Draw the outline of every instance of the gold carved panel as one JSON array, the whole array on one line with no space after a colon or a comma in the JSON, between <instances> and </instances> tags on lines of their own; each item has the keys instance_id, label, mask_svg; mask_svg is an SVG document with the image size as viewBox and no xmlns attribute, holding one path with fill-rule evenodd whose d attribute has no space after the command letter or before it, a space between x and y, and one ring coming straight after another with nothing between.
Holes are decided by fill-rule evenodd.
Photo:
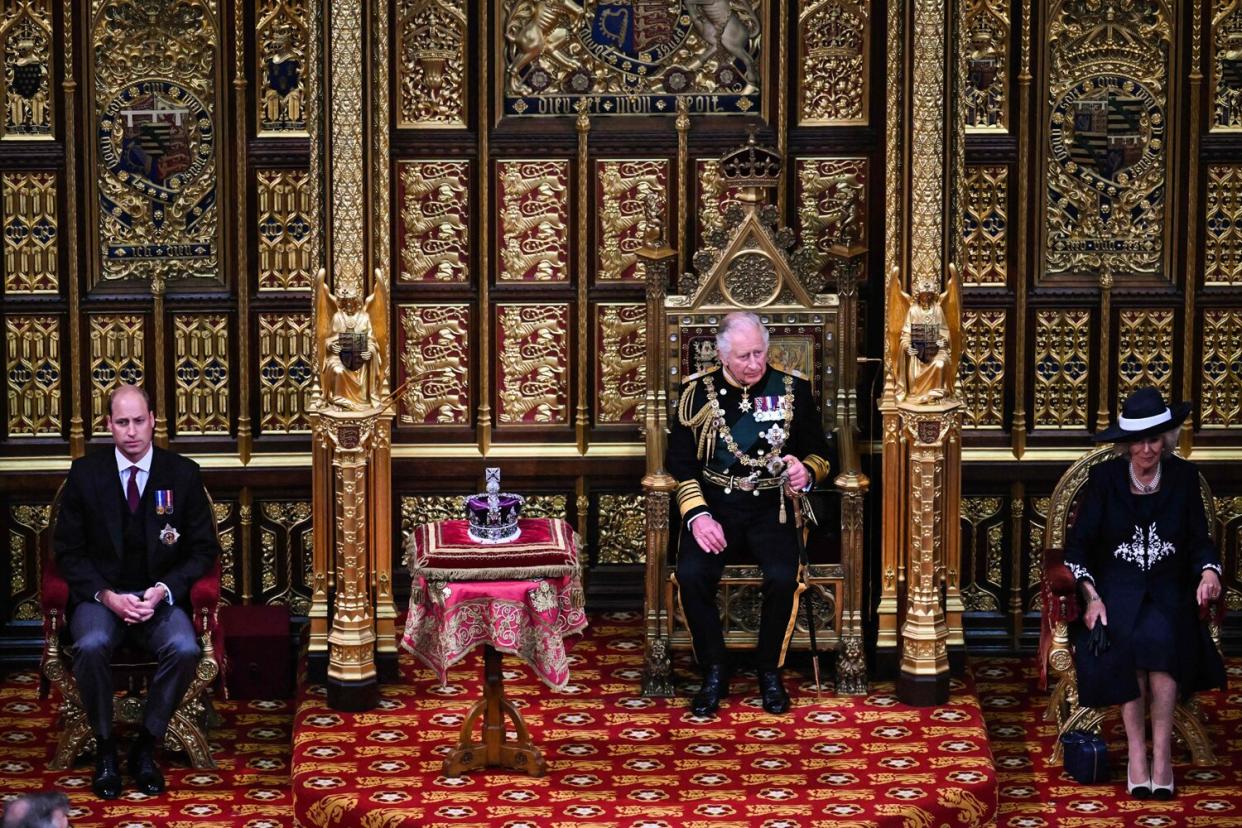
<instances>
[{"instance_id":1,"label":"gold carved panel","mask_svg":"<svg viewBox=\"0 0 1242 828\"><path fill-rule=\"evenodd\" d=\"M287 605L292 615L306 615L309 609L313 568L311 538L311 524L312 510L310 501L261 501L257 504L260 546L259 567L260 603L272 605Z\"/></svg>"},{"instance_id":2,"label":"gold carved panel","mask_svg":"<svg viewBox=\"0 0 1242 828\"><path fill-rule=\"evenodd\" d=\"M231 317L223 313L200 314L174 314L173 319L174 335L175 427L177 435L229 434L229 330Z\"/></svg>"},{"instance_id":3,"label":"gold carved panel","mask_svg":"<svg viewBox=\"0 0 1242 828\"><path fill-rule=\"evenodd\" d=\"M642 247L645 228L644 211L647 195L654 192L660 195L664 206L664 227L668 227L669 200L666 196L668 180L668 162L663 159L644 160L600 160L596 162L597 245L596 280L601 281L635 281L640 279L637 266L637 251Z\"/></svg>"},{"instance_id":4,"label":"gold carved panel","mask_svg":"<svg viewBox=\"0 0 1242 828\"><path fill-rule=\"evenodd\" d=\"M867 123L871 0L799 0L798 19L798 121L804 125L861 125Z\"/></svg>"},{"instance_id":5,"label":"gold carved panel","mask_svg":"<svg viewBox=\"0 0 1242 828\"><path fill-rule=\"evenodd\" d=\"M313 379L313 370L310 360L314 350L314 334L309 313L262 313L258 315L259 337L258 351L259 357L260 431L267 433L292 433L309 431L309 421L306 413L309 409Z\"/></svg>"},{"instance_id":6,"label":"gold carved panel","mask_svg":"<svg viewBox=\"0 0 1242 828\"><path fill-rule=\"evenodd\" d=\"M502 424L563 424L568 422L569 384L569 310L567 305L503 304L497 306L496 345L498 354L496 368L498 422Z\"/></svg>"},{"instance_id":7,"label":"gold carved panel","mask_svg":"<svg viewBox=\"0 0 1242 828\"><path fill-rule=\"evenodd\" d=\"M4 217L3 221L5 294L55 294L59 293L58 270L58 241L57 184L55 172L7 173L2 176Z\"/></svg>"},{"instance_id":8,"label":"gold carved panel","mask_svg":"<svg viewBox=\"0 0 1242 828\"><path fill-rule=\"evenodd\" d=\"M646 541L645 528L645 497L641 494L600 494L598 500L598 550L596 564L641 564L645 562Z\"/></svg>"},{"instance_id":9,"label":"gold carved panel","mask_svg":"<svg viewBox=\"0 0 1242 828\"><path fill-rule=\"evenodd\" d=\"M1242 131L1242 4L1235 0L1211 0L1211 85L1213 100L1213 115L1209 131L1216 132ZM1195 4L1195 14L1199 13L1198 4Z\"/></svg>"},{"instance_id":10,"label":"gold carved panel","mask_svg":"<svg viewBox=\"0 0 1242 828\"><path fill-rule=\"evenodd\" d=\"M1091 359L1090 312L1085 309L1037 310L1035 314L1034 425L1035 429L1087 429L1087 398Z\"/></svg>"},{"instance_id":11,"label":"gold carved panel","mask_svg":"<svg viewBox=\"0 0 1242 828\"><path fill-rule=\"evenodd\" d=\"M403 161L398 164L398 199L400 214L397 243L400 254L400 280L419 282L467 282L469 275L469 209L470 161Z\"/></svg>"},{"instance_id":12,"label":"gold carved panel","mask_svg":"<svg viewBox=\"0 0 1242 828\"><path fill-rule=\"evenodd\" d=\"M1106 15L1101 4L1071 0L1053 0L1048 11L1048 77L1045 115L1049 137L1046 142L1043 228L1044 276L1083 276L1095 281L1104 270L1120 275L1169 276L1165 271L1166 239L1170 223L1166 221L1166 197L1169 160L1168 129L1173 17L1166 0L1108 3Z\"/></svg>"},{"instance_id":13,"label":"gold carved panel","mask_svg":"<svg viewBox=\"0 0 1242 828\"><path fill-rule=\"evenodd\" d=\"M10 504L9 511L10 523L8 553L8 570L10 574L9 593L9 604L13 607L7 620L24 621L34 621L41 618L40 598L41 586L41 571L40 548L51 541L43 536L48 532L51 522L51 504L23 504Z\"/></svg>"},{"instance_id":14,"label":"gold carved panel","mask_svg":"<svg viewBox=\"0 0 1242 828\"><path fill-rule=\"evenodd\" d=\"M258 133L262 137L307 136L306 78L309 69L308 56L310 25L309 0L260 0L256 13L256 47L258 88L256 96Z\"/></svg>"},{"instance_id":15,"label":"gold carved panel","mask_svg":"<svg viewBox=\"0 0 1242 828\"><path fill-rule=\"evenodd\" d=\"M1026 586L1033 587L1029 609L1036 612L1042 612L1042 598L1037 585L1042 584L1042 552L1048 512L1050 507L1050 497L1036 497L1029 500L1030 508L1028 521L1027 546L1028 558Z\"/></svg>"},{"instance_id":16,"label":"gold carved panel","mask_svg":"<svg viewBox=\"0 0 1242 828\"><path fill-rule=\"evenodd\" d=\"M635 423L641 420L642 408L646 385L646 307L642 304L602 304L596 307L597 320L596 339L596 414L597 422L603 424Z\"/></svg>"},{"instance_id":17,"label":"gold carved panel","mask_svg":"<svg viewBox=\"0 0 1242 828\"><path fill-rule=\"evenodd\" d=\"M466 304L420 304L399 306L398 352L400 356L398 382L407 388L400 401L399 423L405 425L469 425L472 410L470 394L470 306Z\"/></svg>"},{"instance_id":18,"label":"gold carved panel","mask_svg":"<svg viewBox=\"0 0 1242 828\"><path fill-rule=\"evenodd\" d=\"M1206 285L1242 285L1242 166L1229 164L1224 165L1212 164L1207 167L1205 268L1204 279Z\"/></svg>"},{"instance_id":19,"label":"gold carved panel","mask_svg":"<svg viewBox=\"0 0 1242 828\"><path fill-rule=\"evenodd\" d=\"M1117 407L1119 412L1123 401L1132 392L1143 386L1157 387L1165 399L1173 399L1174 322L1175 312L1171 309L1122 310L1119 315L1117 386Z\"/></svg>"},{"instance_id":20,"label":"gold carved panel","mask_svg":"<svg viewBox=\"0 0 1242 828\"><path fill-rule=\"evenodd\" d=\"M516 161L504 160L496 162L499 182L500 281L567 281L569 277L569 162L564 160L538 161Z\"/></svg>"},{"instance_id":21,"label":"gold carved panel","mask_svg":"<svg viewBox=\"0 0 1242 828\"><path fill-rule=\"evenodd\" d=\"M961 519L966 525L962 534L971 566L961 590L962 597L966 610L998 612L1002 604L999 597L1002 586L1003 530L1000 520L1003 503L1001 497L984 497L963 497L961 503ZM975 564L982 557L984 576L981 580L977 575L979 567Z\"/></svg>"},{"instance_id":22,"label":"gold carved panel","mask_svg":"<svg viewBox=\"0 0 1242 828\"><path fill-rule=\"evenodd\" d=\"M501 90L501 102L505 116L563 116L576 114L580 105L593 115L649 115L674 113L680 98L688 104L690 114L758 112L762 102L763 69L768 60L770 0L555 0L495 0L497 46L501 54L494 64ZM780 0L778 14L785 16L787 0Z\"/></svg>"},{"instance_id":23,"label":"gold carved panel","mask_svg":"<svg viewBox=\"0 0 1242 828\"><path fill-rule=\"evenodd\" d=\"M106 407L109 394L117 386L123 384L143 385L145 377L145 347L144 316L136 314L124 314L110 315L98 314L89 316L89 338L91 397L91 421L94 435L109 435L105 421Z\"/></svg>"},{"instance_id":24,"label":"gold carved panel","mask_svg":"<svg viewBox=\"0 0 1242 828\"><path fill-rule=\"evenodd\" d=\"M1007 310L1001 309L964 309L962 313L963 353L959 365L959 382L964 405L963 425L968 428L1000 428L1004 425L1005 355Z\"/></svg>"},{"instance_id":25,"label":"gold carved panel","mask_svg":"<svg viewBox=\"0 0 1242 828\"><path fill-rule=\"evenodd\" d=\"M3 53L5 118L0 128L0 140L52 139L53 135L54 110L56 97L52 89L54 54L53 11L52 0L5 0L3 17L0 21L0 49Z\"/></svg>"},{"instance_id":26,"label":"gold carved panel","mask_svg":"<svg viewBox=\"0 0 1242 828\"><path fill-rule=\"evenodd\" d=\"M812 246L825 262L837 261L829 257L829 250L834 244L848 246L866 244L865 232L867 164L866 158L800 158L795 162L796 190L796 202L798 207L800 239L804 245Z\"/></svg>"},{"instance_id":27,"label":"gold carved panel","mask_svg":"<svg viewBox=\"0 0 1242 828\"><path fill-rule=\"evenodd\" d=\"M1204 428L1226 428L1242 426L1242 308L1208 309L1203 311L1203 356L1202 385L1200 393L1200 425Z\"/></svg>"},{"instance_id":28,"label":"gold carved panel","mask_svg":"<svg viewBox=\"0 0 1242 828\"><path fill-rule=\"evenodd\" d=\"M88 99L97 146L89 156L90 222L96 228L99 268L91 270L104 280L169 281L197 276L220 281L221 224L219 214L222 141L219 0L91 0Z\"/></svg>"},{"instance_id":29,"label":"gold carved panel","mask_svg":"<svg viewBox=\"0 0 1242 828\"><path fill-rule=\"evenodd\" d=\"M260 291L279 291L310 288L314 278L313 233L313 207L308 173L304 171L268 169L256 171L258 211L258 287Z\"/></svg>"},{"instance_id":30,"label":"gold carved panel","mask_svg":"<svg viewBox=\"0 0 1242 828\"><path fill-rule=\"evenodd\" d=\"M968 132L988 132L1007 129L1009 120L1009 73L1011 32L1010 23L1012 12L1010 0L966 0L963 18L966 77L963 86L966 128Z\"/></svg>"},{"instance_id":31,"label":"gold carved panel","mask_svg":"<svg viewBox=\"0 0 1242 828\"><path fill-rule=\"evenodd\" d=\"M463 0L398 0L396 62L399 103L397 127L401 128L462 127L467 126L466 53L468 3Z\"/></svg>"},{"instance_id":32,"label":"gold carved panel","mask_svg":"<svg viewBox=\"0 0 1242 828\"><path fill-rule=\"evenodd\" d=\"M7 384L8 410L7 433L10 438L21 437L60 436L62 423L62 370L60 319L54 316L23 316L11 315L5 317L6 355L4 367Z\"/></svg>"},{"instance_id":33,"label":"gold carved panel","mask_svg":"<svg viewBox=\"0 0 1242 828\"><path fill-rule=\"evenodd\" d=\"M963 282L970 285L1003 286L1007 285L1007 255L1008 167L1004 165L970 165L966 168L965 195L965 213L963 217Z\"/></svg>"},{"instance_id":34,"label":"gold carved panel","mask_svg":"<svg viewBox=\"0 0 1242 828\"><path fill-rule=\"evenodd\" d=\"M724 213L732 204L740 204L738 197L740 193L739 188L727 186L721 176L718 159L698 159L696 163L697 181L699 229L701 237L709 229L722 223Z\"/></svg>"},{"instance_id":35,"label":"gold carved panel","mask_svg":"<svg viewBox=\"0 0 1242 828\"><path fill-rule=\"evenodd\" d=\"M237 555L237 523L235 517L237 511L235 502L212 499L213 513L216 521L221 551L220 559L222 600L226 603L242 603L238 600Z\"/></svg>"}]
</instances>

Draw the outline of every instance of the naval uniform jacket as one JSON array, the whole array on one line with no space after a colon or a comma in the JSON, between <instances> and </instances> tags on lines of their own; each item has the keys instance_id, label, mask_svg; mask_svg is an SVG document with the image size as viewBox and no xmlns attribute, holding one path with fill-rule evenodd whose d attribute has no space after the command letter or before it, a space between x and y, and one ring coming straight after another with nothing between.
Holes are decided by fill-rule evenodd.
<instances>
[{"instance_id":1,"label":"naval uniform jacket","mask_svg":"<svg viewBox=\"0 0 1242 828\"><path fill-rule=\"evenodd\" d=\"M756 459L773 448L765 435L774 424L785 428L783 419L764 419L773 405L783 405L786 376L791 380L793 414L780 455L792 454L803 462L817 486L829 479L829 448L821 423L819 411L807 380L769 366L762 377L748 389L753 410L744 413L739 407L744 389L732 384L717 366L689 378L682 386L677 409L672 420L665 467L678 482L677 494L683 525L698 515L716 509L752 509L760 507L778 510L778 488L761 490L757 495L734 486L731 492L703 478L704 467L723 475L746 477L756 471L734 457L719 434L715 436L711 455L706 463L697 453L702 427L717 431L709 421L692 430L680 415L689 413L688 422L705 414L710 386L739 450ZM760 470L760 479L772 479L769 471Z\"/></svg>"},{"instance_id":2,"label":"naval uniform jacket","mask_svg":"<svg viewBox=\"0 0 1242 828\"><path fill-rule=\"evenodd\" d=\"M210 570L220 549L213 518L196 462L155 446L147 480L136 516L143 521L148 588L159 581L167 585L174 603L190 613L189 592L194 582ZM125 547L122 530L122 510L127 508L113 448L79 457L72 463L56 516L54 546L58 569L69 585L71 605L92 601L98 592L115 587L123 576ZM155 492L172 490L172 514L157 514Z\"/></svg>"},{"instance_id":3,"label":"naval uniform jacket","mask_svg":"<svg viewBox=\"0 0 1242 828\"><path fill-rule=\"evenodd\" d=\"M1210 537L1196 465L1176 456L1163 457L1160 490L1150 495L1135 495L1130 491L1129 460L1123 456L1096 464L1090 470L1082 502L1066 540L1065 563L1078 580L1091 579L1105 606L1110 649L1100 657L1091 656L1085 645L1085 624L1076 632L1082 644L1074 649L1081 704L1090 708L1122 703L1140 696L1135 673L1135 653L1141 653L1146 643L1132 636L1144 613L1153 612L1161 622L1171 625L1175 648L1167 660L1183 694L1224 684L1223 663L1204 625L1200 623L1195 593L1204 568L1221 571L1217 550Z\"/></svg>"}]
</instances>

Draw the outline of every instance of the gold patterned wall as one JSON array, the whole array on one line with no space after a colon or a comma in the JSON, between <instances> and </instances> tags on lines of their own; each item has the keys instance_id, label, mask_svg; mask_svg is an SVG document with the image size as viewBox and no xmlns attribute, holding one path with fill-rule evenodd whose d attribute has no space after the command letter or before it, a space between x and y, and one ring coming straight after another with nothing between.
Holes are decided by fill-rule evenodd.
<instances>
[{"instance_id":1,"label":"gold patterned wall","mask_svg":"<svg viewBox=\"0 0 1242 828\"><path fill-rule=\"evenodd\" d=\"M7 381L7 437L12 437L61 436L65 386L63 382L61 320L56 316L34 316L8 315L5 320L6 345L5 374Z\"/></svg>"},{"instance_id":2,"label":"gold patterned wall","mask_svg":"<svg viewBox=\"0 0 1242 828\"><path fill-rule=\"evenodd\" d=\"M229 335L231 318L223 313L177 314L173 317L176 432L182 435L228 434L230 422L229 394L230 364Z\"/></svg>"},{"instance_id":3,"label":"gold patterned wall","mask_svg":"<svg viewBox=\"0 0 1242 828\"><path fill-rule=\"evenodd\" d=\"M1242 308L1212 308L1205 312L1203 317L1200 421L1204 429L1216 429L1242 426Z\"/></svg>"},{"instance_id":4,"label":"gold patterned wall","mask_svg":"<svg viewBox=\"0 0 1242 828\"><path fill-rule=\"evenodd\" d=\"M1012 10L1010 0L966 0L963 8L966 75L963 91L963 104L966 129L973 132L1006 131L1009 124L1010 92L1009 86L1012 75L1010 67L1011 19Z\"/></svg>"},{"instance_id":5,"label":"gold patterned wall","mask_svg":"<svg viewBox=\"0 0 1242 828\"><path fill-rule=\"evenodd\" d=\"M1107 2L1108 13L1080 0L1053 0L1047 12L1046 59L1049 67L1043 111L1047 129L1043 190L1043 276L1096 277L1104 268L1115 274L1167 278L1168 233L1166 187L1169 171L1169 114L1173 15L1165 0L1145 2Z\"/></svg>"},{"instance_id":6,"label":"gold patterned wall","mask_svg":"<svg viewBox=\"0 0 1242 828\"><path fill-rule=\"evenodd\" d=\"M867 42L870 36L871 4L868 0L798 0L798 120L801 125L864 125L868 123L867 111L870 85Z\"/></svg>"},{"instance_id":7,"label":"gold patterned wall","mask_svg":"<svg viewBox=\"0 0 1242 828\"><path fill-rule=\"evenodd\" d=\"M668 163L663 159L644 160L600 160L596 162L596 202L599 206L596 233L599 242L595 278L600 281L639 281L637 251L642 245L646 225L644 208L646 199L653 194L661 199L665 206L664 224L668 225L667 207Z\"/></svg>"},{"instance_id":8,"label":"gold patterned wall","mask_svg":"<svg viewBox=\"0 0 1242 828\"><path fill-rule=\"evenodd\" d=\"M90 134L101 135L97 150L87 153L91 195L88 205L98 243L91 254L99 280L171 281L189 278L222 279L222 223L218 205L227 192L220 187L223 147L221 113L221 20L218 0L91 0L89 99L94 122Z\"/></svg>"},{"instance_id":9,"label":"gold patterned wall","mask_svg":"<svg viewBox=\"0 0 1242 828\"><path fill-rule=\"evenodd\" d=\"M496 309L498 423L503 424L564 424L569 422L569 311L566 305L501 304Z\"/></svg>"},{"instance_id":10,"label":"gold patterned wall","mask_svg":"<svg viewBox=\"0 0 1242 828\"><path fill-rule=\"evenodd\" d=\"M57 294L59 289L57 177L54 172L35 173L7 173L0 177L0 184L3 188L3 215L5 294Z\"/></svg>"},{"instance_id":11,"label":"gold patterned wall","mask_svg":"<svg viewBox=\"0 0 1242 828\"><path fill-rule=\"evenodd\" d=\"M1005 367L1007 314L1005 310L981 310L967 309L962 313L963 352L959 366L960 391L964 406L963 427L998 429L1003 426L1006 379Z\"/></svg>"},{"instance_id":12,"label":"gold patterned wall","mask_svg":"<svg viewBox=\"0 0 1242 828\"><path fill-rule=\"evenodd\" d=\"M471 185L469 161L402 161L397 168L398 204L397 240L401 280L419 282L465 282L469 280L470 213L469 194Z\"/></svg>"},{"instance_id":13,"label":"gold patterned wall","mask_svg":"<svg viewBox=\"0 0 1242 828\"><path fill-rule=\"evenodd\" d=\"M89 318L89 348L91 391L91 419L94 435L109 435L105 420L109 392L122 384L143 385L146 378L145 317L133 314L91 314Z\"/></svg>"},{"instance_id":14,"label":"gold patterned wall","mask_svg":"<svg viewBox=\"0 0 1242 828\"><path fill-rule=\"evenodd\" d=\"M465 304L421 304L417 306L399 306L398 312L399 383L407 388L401 399L399 423L417 425L467 425L472 411L470 392L470 355L471 307Z\"/></svg>"},{"instance_id":15,"label":"gold patterned wall","mask_svg":"<svg viewBox=\"0 0 1242 828\"><path fill-rule=\"evenodd\" d=\"M5 115L0 134L0 140L52 139L56 105L52 73L55 60L52 0L6 0L3 5L3 17L0 21L0 50L3 54L4 70L3 74Z\"/></svg>"},{"instance_id":16,"label":"gold patterned wall","mask_svg":"<svg viewBox=\"0 0 1242 828\"><path fill-rule=\"evenodd\" d=\"M553 282L569 280L569 165L567 161L509 160L497 162L499 210L499 231L500 281L528 281Z\"/></svg>"},{"instance_id":17,"label":"gold patterned wall","mask_svg":"<svg viewBox=\"0 0 1242 828\"><path fill-rule=\"evenodd\" d=\"M260 91L255 97L258 106L257 119L259 135L273 137L307 135L307 82L309 41L310 37L308 5L315 0L260 0L255 10L256 20L255 30L257 67L256 72Z\"/></svg>"},{"instance_id":18,"label":"gold patterned wall","mask_svg":"<svg viewBox=\"0 0 1242 828\"><path fill-rule=\"evenodd\" d=\"M464 127L466 123L466 84L468 80L466 62L466 42L468 21L466 0L398 0L396 25L397 41L396 55L398 102L398 128Z\"/></svg>"},{"instance_id":19,"label":"gold patterned wall","mask_svg":"<svg viewBox=\"0 0 1242 828\"><path fill-rule=\"evenodd\" d=\"M1119 315L1117 378L1118 412L1123 399L1140 387L1149 386L1157 388L1166 400L1173 397L1174 326L1175 312L1171 309L1134 309L1121 311Z\"/></svg>"},{"instance_id":20,"label":"gold patterned wall","mask_svg":"<svg viewBox=\"0 0 1242 828\"><path fill-rule=\"evenodd\" d=\"M310 313L262 313L258 315L259 393L261 416L259 426L261 432L292 433L309 431L308 412L314 372L310 360L314 347Z\"/></svg>"},{"instance_id":21,"label":"gold patterned wall","mask_svg":"<svg viewBox=\"0 0 1242 828\"><path fill-rule=\"evenodd\" d=\"M1008 167L1004 165L968 165L966 171L963 228L963 282L968 285L993 286L1006 286L1008 279L1008 244L1009 184Z\"/></svg>"},{"instance_id":22,"label":"gold patterned wall","mask_svg":"<svg viewBox=\"0 0 1242 828\"><path fill-rule=\"evenodd\" d=\"M646 306L639 304L609 304L597 305L597 335L595 346L597 357L596 374L598 378L595 407L597 422L609 424L632 423L641 421L643 396L646 389Z\"/></svg>"},{"instance_id":23,"label":"gold patterned wall","mask_svg":"<svg viewBox=\"0 0 1242 828\"><path fill-rule=\"evenodd\" d=\"M1205 283L1211 285L1242 285L1242 165L1222 165L1214 164L1207 167L1205 274Z\"/></svg>"},{"instance_id":24,"label":"gold patterned wall","mask_svg":"<svg viewBox=\"0 0 1242 828\"><path fill-rule=\"evenodd\" d=\"M1092 362L1091 312L1084 310L1039 310L1035 316L1034 349L1035 364L1034 427L1038 429L1087 428L1089 382Z\"/></svg>"},{"instance_id":25,"label":"gold patterned wall","mask_svg":"<svg viewBox=\"0 0 1242 828\"><path fill-rule=\"evenodd\" d=\"M307 172L298 170L259 170L256 174L258 208L256 217L258 244L258 291L279 291L311 288L315 269L312 252L313 212Z\"/></svg>"}]
</instances>

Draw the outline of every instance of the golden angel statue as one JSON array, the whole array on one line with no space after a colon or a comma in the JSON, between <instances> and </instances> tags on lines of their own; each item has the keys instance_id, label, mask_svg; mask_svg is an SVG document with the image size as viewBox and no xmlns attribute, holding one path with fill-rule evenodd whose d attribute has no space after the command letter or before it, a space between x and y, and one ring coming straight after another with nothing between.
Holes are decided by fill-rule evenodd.
<instances>
[{"instance_id":1,"label":"golden angel statue","mask_svg":"<svg viewBox=\"0 0 1242 828\"><path fill-rule=\"evenodd\" d=\"M319 361L318 368L322 397L325 405L352 410L368 408L380 405L383 397L389 334L388 321L388 288L381 271L376 270L374 288L364 304L355 289L346 286L336 298L327 287L325 271L321 268L316 278L314 323Z\"/></svg>"},{"instance_id":2,"label":"golden angel statue","mask_svg":"<svg viewBox=\"0 0 1242 828\"><path fill-rule=\"evenodd\" d=\"M922 278L916 282L914 298L902 289L900 277L895 267L890 278L886 327L886 360L894 373L897 399L917 403L933 403L952 395L962 351L960 283L955 265L950 264L948 283L944 292L940 294L935 280Z\"/></svg>"}]
</instances>

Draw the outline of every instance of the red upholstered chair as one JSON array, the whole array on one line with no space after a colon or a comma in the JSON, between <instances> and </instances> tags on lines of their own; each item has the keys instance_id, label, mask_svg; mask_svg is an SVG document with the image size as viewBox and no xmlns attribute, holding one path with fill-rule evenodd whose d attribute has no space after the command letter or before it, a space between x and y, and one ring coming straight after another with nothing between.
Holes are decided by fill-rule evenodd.
<instances>
[{"instance_id":1,"label":"red upholstered chair","mask_svg":"<svg viewBox=\"0 0 1242 828\"><path fill-rule=\"evenodd\" d=\"M207 727L220 724L209 696L210 686L221 671L218 654L223 654L221 632L217 618L220 601L220 562L218 557L213 569L193 584L190 596L193 619L202 650L195 677L170 721L165 739L165 748L184 751L195 768L215 768L205 733ZM47 545L42 562L41 600L45 640L41 672L61 694L61 733L49 770L65 770L72 766L77 756L94 741L72 672L72 642L68 640L67 619L69 586L57 569L52 543ZM125 692L114 701L114 720L136 725L142 721L144 702L142 691L157 665L148 653L123 645L114 656L113 671L118 690ZM54 523L64 486L53 502L52 511Z\"/></svg>"},{"instance_id":2,"label":"red upholstered chair","mask_svg":"<svg viewBox=\"0 0 1242 828\"><path fill-rule=\"evenodd\" d=\"M1057 723L1058 736L1070 730L1083 729L1098 731L1112 708L1086 708L1079 703L1069 626L1080 617L1081 606L1076 579L1064 563L1064 543L1076 517L1091 466L1115 456L1112 447L1105 447L1092 451L1074 463L1059 480L1050 499L1044 538L1041 591L1042 605L1039 655L1042 687L1046 689L1050 673L1055 681L1043 719ZM1216 762L1213 749L1205 729L1201 710L1193 700L1188 703L1178 703L1174 710L1174 736L1189 750L1195 765L1212 765ZM1223 596L1200 611L1218 648L1225 607ZM1200 481L1210 531L1215 541L1214 505L1208 484L1201 474ZM1059 738L1054 743L1052 761L1060 762L1061 744Z\"/></svg>"}]
</instances>

